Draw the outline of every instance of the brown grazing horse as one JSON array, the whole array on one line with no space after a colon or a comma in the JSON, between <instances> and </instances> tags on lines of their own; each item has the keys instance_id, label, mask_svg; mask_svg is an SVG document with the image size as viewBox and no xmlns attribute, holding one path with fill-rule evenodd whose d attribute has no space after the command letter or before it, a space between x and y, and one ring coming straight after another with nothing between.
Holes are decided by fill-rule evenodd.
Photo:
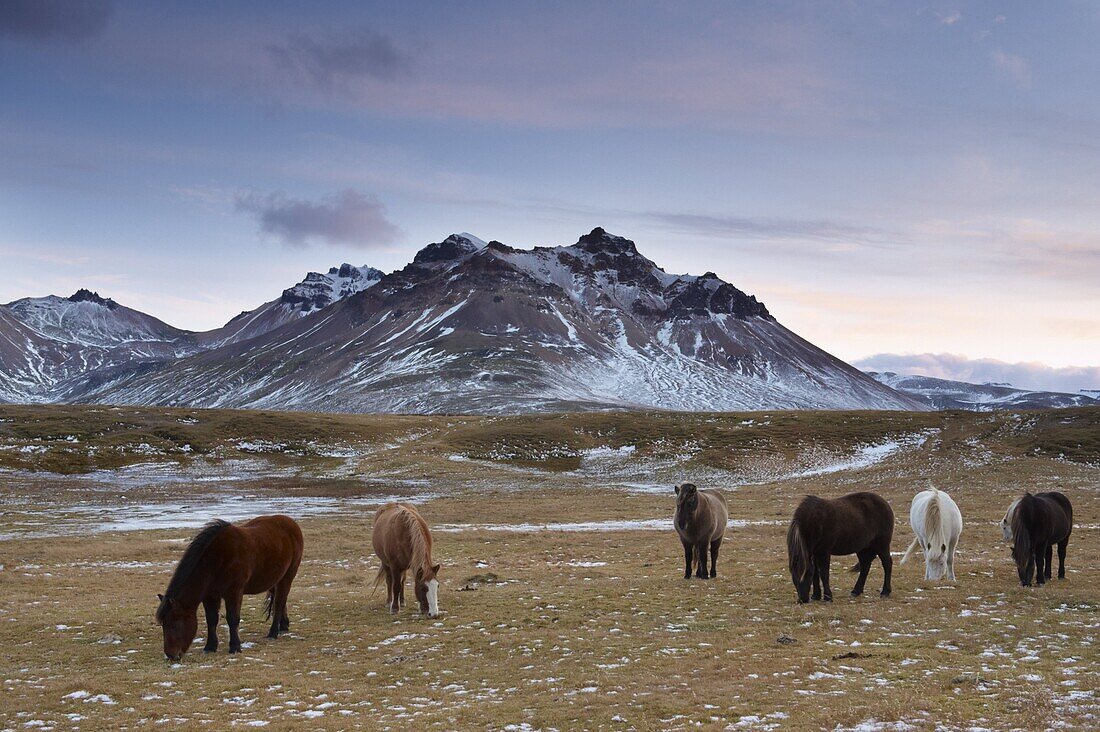
<instances>
[{"instance_id":1,"label":"brown grazing horse","mask_svg":"<svg viewBox=\"0 0 1100 732\"><path fill-rule=\"evenodd\" d=\"M716 577L716 561L728 520L727 504L722 493L716 490L699 490L693 483L685 483L676 487L677 502L674 519L674 524L684 549L685 566L684 579L691 579L694 558L696 566L696 578L707 579L707 549L710 549L710 563L709 578Z\"/></svg>"},{"instance_id":2,"label":"brown grazing horse","mask_svg":"<svg viewBox=\"0 0 1100 732\"><path fill-rule=\"evenodd\" d=\"M206 652L215 652L218 646L217 631L219 606L224 600L230 635L230 653L240 653L239 623L243 595L267 592L266 614L273 620L267 637L276 639L280 631L289 630L289 618L286 610L287 598L303 554L303 536L297 523L285 515L260 516L238 525L215 519L204 527L186 549L160 602L155 617L163 629L164 654L170 661L177 662L189 648L196 635L198 605L203 604L207 623Z\"/></svg>"},{"instance_id":3,"label":"brown grazing horse","mask_svg":"<svg viewBox=\"0 0 1100 732\"><path fill-rule=\"evenodd\" d=\"M411 568L415 571L414 591L422 613L433 619L439 614L438 599L439 582L436 578L441 565L432 563L432 540L428 525L413 506L403 503L390 503L382 507L376 515L372 537L373 548L382 565L374 581L375 588L385 576L387 587L387 605L392 613L397 613L400 607L404 605L404 585L406 572Z\"/></svg>"},{"instance_id":4,"label":"brown grazing horse","mask_svg":"<svg viewBox=\"0 0 1100 732\"><path fill-rule=\"evenodd\" d=\"M1011 525L1013 536L1013 554L1022 586L1031 586L1033 569L1037 585L1041 585L1051 578L1053 543L1058 545L1059 568L1058 579L1065 579L1065 561L1069 539L1072 529L1072 507L1067 497L1059 492L1047 492L1034 495L1027 493L1020 499L1011 518Z\"/></svg>"},{"instance_id":5,"label":"brown grazing horse","mask_svg":"<svg viewBox=\"0 0 1100 732\"><path fill-rule=\"evenodd\" d=\"M821 599L823 586L825 601L832 601L832 591L829 579L830 559L833 555L857 554L859 577L851 593L854 598L862 594L872 561L877 556L882 564L885 576L881 596L886 597L891 593L892 560L890 551L894 522L893 511L885 500L873 493L860 492L829 500L807 495L796 509L787 537L790 573L801 604L809 601L811 581L813 586L812 599Z\"/></svg>"}]
</instances>

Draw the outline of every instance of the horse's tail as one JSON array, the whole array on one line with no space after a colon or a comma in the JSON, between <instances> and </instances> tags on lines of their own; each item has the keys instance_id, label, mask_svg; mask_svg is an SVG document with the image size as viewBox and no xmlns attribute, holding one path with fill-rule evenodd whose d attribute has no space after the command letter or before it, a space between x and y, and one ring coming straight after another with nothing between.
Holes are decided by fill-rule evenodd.
<instances>
[{"instance_id":1,"label":"horse's tail","mask_svg":"<svg viewBox=\"0 0 1100 732\"><path fill-rule=\"evenodd\" d=\"M812 569L812 555L796 518L790 525L787 538L789 559L789 566L792 576L797 579L802 579Z\"/></svg>"},{"instance_id":2,"label":"horse's tail","mask_svg":"<svg viewBox=\"0 0 1100 732\"><path fill-rule=\"evenodd\" d=\"M900 561L903 564L907 562L914 550L918 548L920 544L920 537L915 537L903 555Z\"/></svg>"},{"instance_id":3,"label":"horse's tail","mask_svg":"<svg viewBox=\"0 0 1100 732\"><path fill-rule=\"evenodd\" d=\"M385 565L379 568L379 569L372 583L371 594L370 596L373 597L374 592L376 592L378 587L382 581L386 573Z\"/></svg>"},{"instance_id":4,"label":"horse's tail","mask_svg":"<svg viewBox=\"0 0 1100 732\"><path fill-rule=\"evenodd\" d=\"M266 617L269 621L272 617L274 609L275 592L274 587L268 591L264 607L265 610Z\"/></svg>"}]
</instances>

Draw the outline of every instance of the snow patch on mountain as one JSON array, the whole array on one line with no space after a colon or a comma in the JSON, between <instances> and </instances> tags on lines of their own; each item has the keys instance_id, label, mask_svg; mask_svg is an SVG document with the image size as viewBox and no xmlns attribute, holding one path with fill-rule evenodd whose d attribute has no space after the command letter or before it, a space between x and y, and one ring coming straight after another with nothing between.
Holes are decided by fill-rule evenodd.
<instances>
[{"instance_id":1,"label":"snow patch on mountain","mask_svg":"<svg viewBox=\"0 0 1100 732\"><path fill-rule=\"evenodd\" d=\"M926 403L934 409L957 409L986 412L1007 409L1037 409L1100 405L1100 400L1082 392L1076 394L1019 389L1005 383L976 384L917 375L902 375L892 372L868 372L874 379L902 393L907 394Z\"/></svg>"}]
</instances>

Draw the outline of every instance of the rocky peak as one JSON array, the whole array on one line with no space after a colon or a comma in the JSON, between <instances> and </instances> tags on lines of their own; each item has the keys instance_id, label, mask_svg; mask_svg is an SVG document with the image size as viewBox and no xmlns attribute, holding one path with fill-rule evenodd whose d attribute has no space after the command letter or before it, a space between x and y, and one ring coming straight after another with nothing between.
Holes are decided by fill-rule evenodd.
<instances>
[{"instance_id":1,"label":"rocky peak","mask_svg":"<svg viewBox=\"0 0 1100 732\"><path fill-rule=\"evenodd\" d=\"M485 243L473 236L466 234L452 234L441 242L430 244L419 251L414 257L413 264L426 265L438 262L443 262L456 260L473 253L484 247Z\"/></svg>"},{"instance_id":2,"label":"rocky peak","mask_svg":"<svg viewBox=\"0 0 1100 732\"><path fill-rule=\"evenodd\" d=\"M613 256L621 255L638 254L636 247L634 242L626 238L610 234L600 227L596 227L588 234L581 236L576 246L584 251L594 254L605 254Z\"/></svg>"},{"instance_id":3,"label":"rocky peak","mask_svg":"<svg viewBox=\"0 0 1100 732\"><path fill-rule=\"evenodd\" d=\"M81 288L67 299L71 302L91 302L108 308L112 310L119 306L116 302L108 298L103 298L96 292Z\"/></svg>"}]
</instances>

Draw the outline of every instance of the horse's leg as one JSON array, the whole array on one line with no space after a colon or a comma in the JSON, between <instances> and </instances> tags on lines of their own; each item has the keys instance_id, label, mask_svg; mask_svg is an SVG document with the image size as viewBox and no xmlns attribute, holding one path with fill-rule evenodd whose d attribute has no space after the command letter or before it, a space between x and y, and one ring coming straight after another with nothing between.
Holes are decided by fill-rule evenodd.
<instances>
[{"instance_id":1,"label":"horse's leg","mask_svg":"<svg viewBox=\"0 0 1100 732\"><path fill-rule=\"evenodd\" d=\"M816 562L812 562L812 589L811 600L821 600L821 593L820 574Z\"/></svg>"},{"instance_id":2,"label":"horse's leg","mask_svg":"<svg viewBox=\"0 0 1100 732\"><path fill-rule=\"evenodd\" d=\"M406 571L402 571L398 573L397 588L397 593L398 607L400 608L406 605L404 593L406 578Z\"/></svg>"},{"instance_id":3,"label":"horse's leg","mask_svg":"<svg viewBox=\"0 0 1100 732\"><path fill-rule=\"evenodd\" d=\"M391 587L391 594L389 604L389 609L392 614L397 614L399 607L399 584L401 581L401 575L394 567L388 570L390 575L388 580Z\"/></svg>"},{"instance_id":4,"label":"horse's leg","mask_svg":"<svg viewBox=\"0 0 1100 732\"><path fill-rule=\"evenodd\" d=\"M831 556L827 553L815 556L815 562L821 581L823 593L823 600L830 603L833 599L829 573Z\"/></svg>"},{"instance_id":5,"label":"horse's leg","mask_svg":"<svg viewBox=\"0 0 1100 732\"><path fill-rule=\"evenodd\" d=\"M893 560L890 554L889 544L878 553L878 555L884 571L884 582L882 590L880 592L880 597L889 597L892 591L892 584L891 586Z\"/></svg>"},{"instance_id":6,"label":"horse's leg","mask_svg":"<svg viewBox=\"0 0 1100 732\"><path fill-rule=\"evenodd\" d=\"M1051 567L1052 567L1053 551L1054 547L1053 544L1047 544L1045 556L1044 575L1047 580L1051 579L1052 572Z\"/></svg>"},{"instance_id":7,"label":"horse's leg","mask_svg":"<svg viewBox=\"0 0 1100 732\"><path fill-rule=\"evenodd\" d=\"M949 545L947 557L947 576L948 580L954 582L956 578L954 570L954 560L956 545L954 542Z\"/></svg>"},{"instance_id":8,"label":"horse's leg","mask_svg":"<svg viewBox=\"0 0 1100 732\"><path fill-rule=\"evenodd\" d=\"M854 597L860 596L864 591L865 585L875 554L874 550L865 549L857 554L859 565L859 573L851 594Z\"/></svg>"},{"instance_id":9,"label":"horse's leg","mask_svg":"<svg viewBox=\"0 0 1100 732\"><path fill-rule=\"evenodd\" d=\"M241 618L240 614L243 597L243 588L238 588L231 591L231 593L225 597L226 611L226 616L229 627L230 635L230 647L229 652L232 654L241 652L241 641L239 635L239 626Z\"/></svg>"},{"instance_id":10,"label":"horse's leg","mask_svg":"<svg viewBox=\"0 0 1100 732\"><path fill-rule=\"evenodd\" d=\"M697 544L696 551L698 555L698 559L695 576L699 579L708 580L707 563L708 541L704 539Z\"/></svg>"},{"instance_id":11,"label":"horse's leg","mask_svg":"<svg viewBox=\"0 0 1100 732\"><path fill-rule=\"evenodd\" d=\"M218 625L220 600L217 597L204 599L203 602L207 626L207 634L206 643L203 650L207 653L213 653L217 651L218 645L217 627Z\"/></svg>"},{"instance_id":12,"label":"horse's leg","mask_svg":"<svg viewBox=\"0 0 1100 732\"><path fill-rule=\"evenodd\" d=\"M1068 541L1068 537L1058 543L1058 554L1059 562L1058 579L1065 579L1065 560L1067 555Z\"/></svg>"},{"instance_id":13,"label":"horse's leg","mask_svg":"<svg viewBox=\"0 0 1100 732\"><path fill-rule=\"evenodd\" d=\"M280 582L281 588L281 601L279 609L279 628L280 632L288 631L290 626L289 616L287 610L288 599L290 590L300 565L301 557L294 561Z\"/></svg>"},{"instance_id":14,"label":"horse's leg","mask_svg":"<svg viewBox=\"0 0 1100 732\"><path fill-rule=\"evenodd\" d=\"M388 610L392 604L393 591L394 589L393 584L393 580L390 568L384 564L382 566L382 571L385 579L387 591L386 592L386 606Z\"/></svg>"},{"instance_id":15,"label":"horse's leg","mask_svg":"<svg viewBox=\"0 0 1100 732\"><path fill-rule=\"evenodd\" d=\"M270 639L277 639L278 637L281 618L280 605L281 607L281 582L275 585L271 590L272 595L270 599L270 609L271 625L267 637Z\"/></svg>"},{"instance_id":16,"label":"horse's leg","mask_svg":"<svg viewBox=\"0 0 1100 732\"><path fill-rule=\"evenodd\" d=\"M1042 544L1038 544L1034 550L1034 560L1036 577L1035 578L1035 584L1039 586L1043 585L1046 581L1043 563L1046 555L1046 550Z\"/></svg>"},{"instance_id":17,"label":"horse's leg","mask_svg":"<svg viewBox=\"0 0 1100 732\"><path fill-rule=\"evenodd\" d=\"M684 578L690 580L692 573L693 545L686 541L681 539L684 552L685 565Z\"/></svg>"},{"instance_id":18,"label":"horse's leg","mask_svg":"<svg viewBox=\"0 0 1100 732\"><path fill-rule=\"evenodd\" d=\"M710 546L711 563L709 576L712 578L716 578L716 565L719 549L722 542L722 538L711 541Z\"/></svg>"}]
</instances>

